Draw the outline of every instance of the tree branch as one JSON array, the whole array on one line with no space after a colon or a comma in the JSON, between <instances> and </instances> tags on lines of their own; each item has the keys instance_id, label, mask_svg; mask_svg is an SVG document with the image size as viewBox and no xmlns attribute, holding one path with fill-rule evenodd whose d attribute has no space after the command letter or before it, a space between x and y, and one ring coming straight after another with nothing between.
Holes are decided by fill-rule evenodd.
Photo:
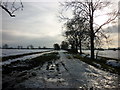
<instances>
[{"instance_id":1,"label":"tree branch","mask_svg":"<svg viewBox=\"0 0 120 90\"><path fill-rule=\"evenodd\" d=\"M114 17L115 18L110 18L104 23L100 26L99 27L95 32L96 33L105 25L116 19L117 15L118 17L118 12Z\"/></svg>"},{"instance_id":2,"label":"tree branch","mask_svg":"<svg viewBox=\"0 0 120 90\"><path fill-rule=\"evenodd\" d=\"M0 7L8 13L11 17L15 17L15 15L10 12L7 8L2 5L0 5Z\"/></svg>"},{"instance_id":3,"label":"tree branch","mask_svg":"<svg viewBox=\"0 0 120 90\"><path fill-rule=\"evenodd\" d=\"M0 2L0 7L12 17L15 17L14 12L20 9L23 10L23 5L21 1L22 0L18 0L20 1L20 5L19 6L15 4L16 2L16 0L13 0L15 1L11 3L10 4L8 0L5 2L3 1L2 3L2 0Z\"/></svg>"}]
</instances>

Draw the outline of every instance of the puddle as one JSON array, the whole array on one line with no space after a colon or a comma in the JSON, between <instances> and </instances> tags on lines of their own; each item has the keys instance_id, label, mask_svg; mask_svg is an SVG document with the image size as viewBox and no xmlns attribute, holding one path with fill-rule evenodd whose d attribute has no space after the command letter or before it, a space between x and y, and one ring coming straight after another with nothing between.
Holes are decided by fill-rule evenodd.
<instances>
[{"instance_id":1,"label":"puddle","mask_svg":"<svg viewBox=\"0 0 120 90\"><path fill-rule=\"evenodd\" d=\"M62 78L52 78L46 79L48 78L44 79L48 82L64 82L66 81Z\"/></svg>"},{"instance_id":2,"label":"puddle","mask_svg":"<svg viewBox=\"0 0 120 90\"><path fill-rule=\"evenodd\" d=\"M52 71L56 71L59 72L60 71L59 67L61 66L59 64L61 63L57 63L54 61L49 61L48 63L47 61L46 70Z\"/></svg>"},{"instance_id":3,"label":"puddle","mask_svg":"<svg viewBox=\"0 0 120 90\"><path fill-rule=\"evenodd\" d=\"M54 78L50 78L45 81L52 82L57 82L59 80Z\"/></svg>"},{"instance_id":4,"label":"puddle","mask_svg":"<svg viewBox=\"0 0 120 90\"><path fill-rule=\"evenodd\" d=\"M47 63L46 70L55 70L55 66L56 68L55 63L54 65L52 61L50 61Z\"/></svg>"}]
</instances>

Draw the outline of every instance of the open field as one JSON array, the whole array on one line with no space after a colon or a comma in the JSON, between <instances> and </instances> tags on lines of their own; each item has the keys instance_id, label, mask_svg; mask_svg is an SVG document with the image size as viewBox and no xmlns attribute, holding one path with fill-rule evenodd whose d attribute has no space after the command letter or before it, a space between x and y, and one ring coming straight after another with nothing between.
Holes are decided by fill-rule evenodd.
<instances>
[{"instance_id":1,"label":"open field","mask_svg":"<svg viewBox=\"0 0 120 90\"><path fill-rule=\"evenodd\" d=\"M39 52L48 51L52 49L0 49L2 52L2 56L0 56L0 57L4 57L18 55L31 53L35 53Z\"/></svg>"},{"instance_id":2,"label":"open field","mask_svg":"<svg viewBox=\"0 0 120 90\"><path fill-rule=\"evenodd\" d=\"M119 54L120 54L120 50L114 50L116 51L112 50L108 50L100 51L99 49L98 56L99 56L111 58L120 59ZM84 53L89 54L90 54L90 50L83 50ZM97 51L98 50L95 50L95 54Z\"/></svg>"}]
</instances>

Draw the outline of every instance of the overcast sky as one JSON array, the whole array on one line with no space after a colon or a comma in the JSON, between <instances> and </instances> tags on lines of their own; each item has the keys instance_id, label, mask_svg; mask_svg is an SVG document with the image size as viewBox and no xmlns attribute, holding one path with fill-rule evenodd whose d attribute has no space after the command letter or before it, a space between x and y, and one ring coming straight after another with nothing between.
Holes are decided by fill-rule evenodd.
<instances>
[{"instance_id":1,"label":"overcast sky","mask_svg":"<svg viewBox=\"0 0 120 90\"><path fill-rule=\"evenodd\" d=\"M6 43L12 46L22 45L26 47L26 46L31 44L37 47L39 46L43 47L44 46L49 47L53 47L54 42L55 43L59 43L63 40L61 32L61 23L59 22L58 13L59 6L57 2L31 2L33 3L27 2L23 2L24 6L24 10L23 11L19 11L16 13L16 17L14 18L9 17L7 13L3 11L2 10L3 19L2 23L3 25L2 29L3 29L2 33L3 37L3 44Z\"/></svg>"},{"instance_id":2,"label":"overcast sky","mask_svg":"<svg viewBox=\"0 0 120 90\"><path fill-rule=\"evenodd\" d=\"M59 14L59 5L58 1L61 1L59 0L53 0L53 2L51 2L48 0L42 0L38 2L38 0L34 0L34 2L23 2L24 8L24 10L22 11L17 11L16 16L15 18L11 18L6 12L2 10L2 30L1 30L3 38L2 36L2 42L3 44L7 43L9 45L13 47L18 47L16 46L21 45L25 47L32 44L33 45L36 47L40 46L42 47L44 46L49 47L53 47L53 44L56 43L60 44L64 39L62 36L62 25L59 21L59 18L57 17ZM117 34L118 34L117 30L118 30L116 25L111 27L112 28L112 32L110 32L112 37L112 39L114 39L112 47L114 47L116 46L118 41L116 40L118 39Z\"/></svg>"}]
</instances>

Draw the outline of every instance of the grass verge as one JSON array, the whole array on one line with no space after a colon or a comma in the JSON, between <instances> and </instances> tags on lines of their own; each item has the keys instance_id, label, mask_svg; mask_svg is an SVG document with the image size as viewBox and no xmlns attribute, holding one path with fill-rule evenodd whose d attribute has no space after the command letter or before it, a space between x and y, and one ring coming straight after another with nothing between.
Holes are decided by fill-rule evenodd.
<instances>
[{"instance_id":1,"label":"grass verge","mask_svg":"<svg viewBox=\"0 0 120 90\"><path fill-rule=\"evenodd\" d=\"M118 67L113 67L109 65L106 64L106 61L111 59L112 58L100 57L102 58L98 60L94 60L86 57L83 57L78 54L73 54L73 57L82 61L95 67L103 70L109 72L113 73L118 74L120 75L120 68ZM116 60L116 59L115 58L115 60Z\"/></svg>"}]
</instances>

